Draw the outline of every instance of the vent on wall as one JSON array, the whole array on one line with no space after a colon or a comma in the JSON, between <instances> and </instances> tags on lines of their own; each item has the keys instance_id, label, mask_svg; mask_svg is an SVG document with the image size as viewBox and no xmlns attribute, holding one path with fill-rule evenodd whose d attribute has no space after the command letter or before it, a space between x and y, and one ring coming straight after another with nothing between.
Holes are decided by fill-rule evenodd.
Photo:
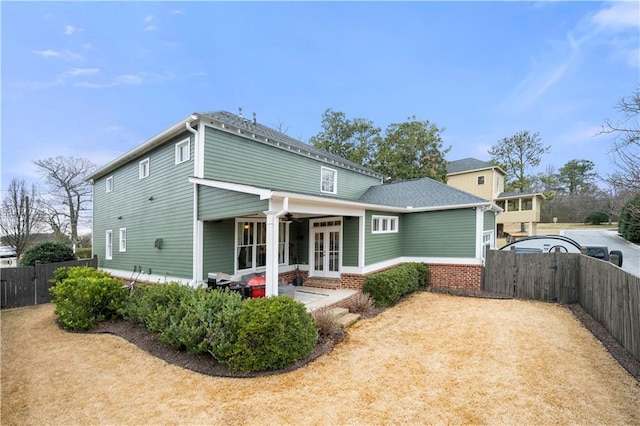
<instances>
[{"instance_id":1,"label":"vent on wall","mask_svg":"<svg viewBox=\"0 0 640 426\"><path fill-rule=\"evenodd\" d=\"M155 248L160 249L162 248L163 239L161 238L159 238L155 240L154 245Z\"/></svg>"}]
</instances>

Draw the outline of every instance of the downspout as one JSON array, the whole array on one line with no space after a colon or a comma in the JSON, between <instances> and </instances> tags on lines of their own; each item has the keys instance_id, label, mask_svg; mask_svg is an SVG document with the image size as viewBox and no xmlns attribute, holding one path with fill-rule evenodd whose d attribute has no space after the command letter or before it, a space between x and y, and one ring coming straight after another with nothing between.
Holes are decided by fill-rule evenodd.
<instances>
[{"instance_id":1,"label":"downspout","mask_svg":"<svg viewBox=\"0 0 640 426\"><path fill-rule=\"evenodd\" d=\"M199 283L203 282L202 272L203 268L202 243L202 239L203 231L202 222L198 220L198 186L195 182L193 185L193 221L192 225L193 229L192 242L192 278L191 287L197 287ZM200 160L198 141L198 132L190 126L192 122L198 119L195 115L191 115L185 123L186 130L194 135L194 174L197 174L198 165Z\"/></svg>"},{"instance_id":2,"label":"downspout","mask_svg":"<svg viewBox=\"0 0 640 426\"><path fill-rule=\"evenodd\" d=\"M284 196L281 210L276 212L269 211L265 212L267 216L267 254L268 260L266 266L266 297L278 295L278 241L279 231L277 227L279 218L288 211L289 198Z\"/></svg>"}]
</instances>

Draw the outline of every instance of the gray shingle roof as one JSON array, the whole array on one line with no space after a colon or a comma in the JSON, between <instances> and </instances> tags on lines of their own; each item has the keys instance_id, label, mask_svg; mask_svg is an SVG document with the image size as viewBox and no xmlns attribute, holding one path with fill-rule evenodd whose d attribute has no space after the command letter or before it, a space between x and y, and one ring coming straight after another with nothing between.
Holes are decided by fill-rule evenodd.
<instances>
[{"instance_id":1,"label":"gray shingle roof","mask_svg":"<svg viewBox=\"0 0 640 426\"><path fill-rule=\"evenodd\" d=\"M458 173L475 170L487 169L497 167L497 166L488 162L483 161L473 158L466 158L464 159L448 162L447 166L447 170L448 174Z\"/></svg>"},{"instance_id":2,"label":"gray shingle roof","mask_svg":"<svg viewBox=\"0 0 640 426\"><path fill-rule=\"evenodd\" d=\"M543 196L543 194L539 193L532 193L512 192L501 192L496 198L496 199L521 197L530 196Z\"/></svg>"},{"instance_id":3,"label":"gray shingle roof","mask_svg":"<svg viewBox=\"0 0 640 426\"><path fill-rule=\"evenodd\" d=\"M292 138L285 134L247 118L225 111L224 110L204 113L199 113L201 116L208 117L223 123L231 125L248 132L265 137L274 142L278 142L306 152L310 152L312 155L317 156L343 164L352 168L382 177L381 175L369 169L345 159L337 155L318 149L311 145Z\"/></svg>"},{"instance_id":4,"label":"gray shingle roof","mask_svg":"<svg viewBox=\"0 0 640 426\"><path fill-rule=\"evenodd\" d=\"M416 179L371 187L359 198L360 202L398 207L411 207L415 208L448 206L468 204L485 203L489 201L429 178Z\"/></svg>"}]
</instances>

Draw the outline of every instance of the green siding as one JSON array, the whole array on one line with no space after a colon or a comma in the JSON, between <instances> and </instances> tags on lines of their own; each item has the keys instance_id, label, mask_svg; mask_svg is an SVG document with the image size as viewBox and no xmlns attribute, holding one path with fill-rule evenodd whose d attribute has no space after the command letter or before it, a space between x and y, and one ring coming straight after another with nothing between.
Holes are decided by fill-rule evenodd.
<instances>
[{"instance_id":1,"label":"green siding","mask_svg":"<svg viewBox=\"0 0 640 426\"><path fill-rule=\"evenodd\" d=\"M235 219L211 222L205 222L203 230L203 277L206 279L208 273L213 272L221 272L233 274L235 264L234 257L235 253L234 242Z\"/></svg>"},{"instance_id":2,"label":"green siding","mask_svg":"<svg viewBox=\"0 0 640 426\"><path fill-rule=\"evenodd\" d=\"M198 214L200 220L212 220L216 219L240 216L246 214L251 214L268 210L269 206L268 200L260 200L259 196L215 188L199 186L199 207Z\"/></svg>"},{"instance_id":3,"label":"green siding","mask_svg":"<svg viewBox=\"0 0 640 426\"><path fill-rule=\"evenodd\" d=\"M193 140L190 145L191 151L190 161L175 165L175 143L187 138L191 133L185 133L151 152L133 160L128 164L97 180L94 185L93 249L99 260L99 266L109 268L133 271L134 266L141 266L146 272L151 268L153 274L190 278L192 274L193 202L193 184L189 183L188 178L193 175ZM113 230L113 260L105 260L105 234L108 229ZM150 158L150 175L141 180L138 175L139 161L146 158ZM127 229L127 243L126 252L119 252L118 241L120 227ZM105 182L110 175L114 178L114 191L105 193ZM162 238L162 248L158 249L153 246L157 238Z\"/></svg>"},{"instance_id":4,"label":"green siding","mask_svg":"<svg viewBox=\"0 0 640 426\"><path fill-rule=\"evenodd\" d=\"M290 250L293 249L297 255L299 264L309 264L308 260L309 224L307 220L294 220L290 225L290 229L289 233L290 239Z\"/></svg>"},{"instance_id":5,"label":"green siding","mask_svg":"<svg viewBox=\"0 0 640 426\"><path fill-rule=\"evenodd\" d=\"M494 212L489 211L485 212L484 211L483 229L484 231L488 231L495 230L495 228L496 216Z\"/></svg>"},{"instance_id":6,"label":"green siding","mask_svg":"<svg viewBox=\"0 0 640 426\"><path fill-rule=\"evenodd\" d=\"M337 171L337 192L336 196L350 199L358 199L370 186L380 184L379 179L352 171L283 149L211 128L206 126L204 153L205 157L204 170L205 178L283 190L321 195L320 186L321 165Z\"/></svg>"},{"instance_id":7,"label":"green siding","mask_svg":"<svg viewBox=\"0 0 640 426\"><path fill-rule=\"evenodd\" d=\"M342 266L351 266L358 267L358 257L359 253L358 249L359 233L359 217L343 217L343 243Z\"/></svg>"},{"instance_id":8,"label":"green siding","mask_svg":"<svg viewBox=\"0 0 640 426\"><path fill-rule=\"evenodd\" d=\"M403 255L411 257L475 257L475 222L476 213L474 209L462 209L458 210L452 210L407 214L403 215L401 232L403 236Z\"/></svg>"},{"instance_id":9,"label":"green siding","mask_svg":"<svg viewBox=\"0 0 640 426\"><path fill-rule=\"evenodd\" d=\"M388 212L381 212L367 211L366 213L364 226L365 230L365 240L366 244L365 255L365 264L368 265L399 257L402 256L402 230L405 226L402 215L389 214ZM398 226L399 232L395 233L373 234L371 224L373 215L392 216L398 216Z\"/></svg>"}]
</instances>

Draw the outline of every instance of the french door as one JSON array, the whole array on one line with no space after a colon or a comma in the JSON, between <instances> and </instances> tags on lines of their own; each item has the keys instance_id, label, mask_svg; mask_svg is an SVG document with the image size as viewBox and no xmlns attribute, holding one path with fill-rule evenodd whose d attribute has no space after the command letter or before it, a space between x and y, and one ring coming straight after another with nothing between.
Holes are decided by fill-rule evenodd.
<instances>
[{"instance_id":1,"label":"french door","mask_svg":"<svg viewBox=\"0 0 640 426\"><path fill-rule=\"evenodd\" d=\"M312 275L317 277L340 278L341 240L340 234L341 232L341 222L337 220L322 222L316 222L311 224L312 246L311 267Z\"/></svg>"}]
</instances>

